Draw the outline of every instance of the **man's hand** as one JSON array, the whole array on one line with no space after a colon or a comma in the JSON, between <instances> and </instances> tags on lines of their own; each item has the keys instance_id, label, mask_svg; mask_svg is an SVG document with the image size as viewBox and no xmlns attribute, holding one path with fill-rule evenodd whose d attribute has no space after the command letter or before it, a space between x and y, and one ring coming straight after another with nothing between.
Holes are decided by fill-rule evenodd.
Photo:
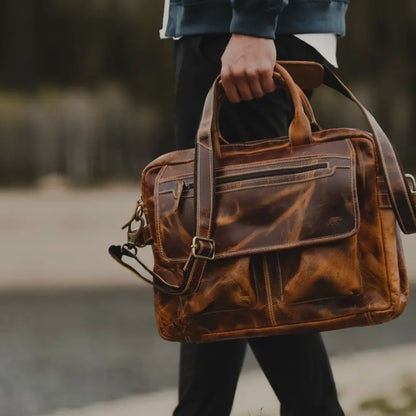
<instances>
[{"instance_id":1,"label":"man's hand","mask_svg":"<svg viewBox=\"0 0 416 416\"><path fill-rule=\"evenodd\" d=\"M225 92L229 101L236 103L242 100L250 100L254 98L261 98L264 94L275 91L275 85L272 76L276 58L276 48L273 40L238 34L233 34L221 58L222 64L221 77Z\"/></svg>"}]
</instances>

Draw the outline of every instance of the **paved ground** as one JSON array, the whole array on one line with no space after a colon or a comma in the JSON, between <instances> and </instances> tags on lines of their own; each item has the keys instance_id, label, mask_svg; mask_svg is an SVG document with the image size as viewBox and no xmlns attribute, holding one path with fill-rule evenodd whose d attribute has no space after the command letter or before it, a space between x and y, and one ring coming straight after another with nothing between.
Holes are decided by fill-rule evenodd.
<instances>
[{"instance_id":1,"label":"paved ground","mask_svg":"<svg viewBox=\"0 0 416 416\"><path fill-rule=\"evenodd\" d=\"M143 287L134 277L113 262L107 254L107 244L124 241L124 235L119 226L130 216L137 193L136 187L124 186L90 190L68 190L58 186L36 191L0 191L0 248L2 255L0 269L0 416L29 416L52 414L62 408L86 409L69 415L78 416L133 415L168 415L167 410L174 401L174 387L177 381L177 345L160 340L154 327L151 290ZM325 335L329 352L334 358L335 368L356 369L351 373L339 370L339 380L346 376L345 395L362 393L364 385L379 387L378 380L391 387L390 372L408 363L408 375L400 373L400 387L416 374L414 348L396 350L396 346L416 344L414 325L416 306L413 298L401 319L376 327L336 331ZM250 354L246 363L247 379L242 385L235 416L253 416L258 416L260 406L264 404L263 416L274 406L273 400L262 395L267 389L260 373L252 372L258 367ZM416 278L416 239L406 237L405 244L410 275ZM353 361L352 353L377 349L375 354ZM254 394L258 400L247 406L249 396L244 388L251 390L257 385ZM393 413L390 408L390 413L372 413L376 415L392 414L412 415L416 413ZM366 362L376 362L372 368L363 367ZM156 410L155 403L160 404L162 410Z\"/></svg>"},{"instance_id":2,"label":"paved ground","mask_svg":"<svg viewBox=\"0 0 416 416\"><path fill-rule=\"evenodd\" d=\"M0 191L0 251L2 258L0 265L0 290L16 288L26 289L44 287L50 288L120 286L137 287L137 280L113 261L107 253L107 248L110 243L125 243L125 233L119 229L130 216L140 192L136 186L117 186L80 190L67 189L54 182L55 186L48 186L40 190L21 191L23 190ZM409 275L416 278L416 235L405 236L404 242ZM152 257L147 254L148 262Z\"/></svg>"},{"instance_id":3,"label":"paved ground","mask_svg":"<svg viewBox=\"0 0 416 416\"><path fill-rule=\"evenodd\" d=\"M60 187L58 181L57 186L49 186L41 190L13 190L0 192L0 225L1 229L0 250L2 257L0 264L0 290L15 289L89 287L116 286L137 286L137 281L113 261L107 253L107 249L110 243L120 243L125 241L125 234L120 228L131 215L139 192L136 186L118 186L102 189L97 188L91 189L73 190Z\"/></svg>"},{"instance_id":4,"label":"paved ground","mask_svg":"<svg viewBox=\"0 0 416 416\"><path fill-rule=\"evenodd\" d=\"M415 385L416 381L416 360L409 361L409 357L416 355L416 345L411 345L391 348L379 351L369 351L333 358L332 363L334 375L337 381L340 401L346 414L350 416L383 416L416 415L415 401L416 393ZM46 416L134 416L141 415L166 416L170 414L175 403L176 389L168 389L144 395L138 395L110 402L93 404L77 410L62 410ZM270 387L260 371L249 371L242 375L237 390L233 410L231 416L269 416L278 414L279 405ZM394 366L385 366L385 362L394 362Z\"/></svg>"}]
</instances>

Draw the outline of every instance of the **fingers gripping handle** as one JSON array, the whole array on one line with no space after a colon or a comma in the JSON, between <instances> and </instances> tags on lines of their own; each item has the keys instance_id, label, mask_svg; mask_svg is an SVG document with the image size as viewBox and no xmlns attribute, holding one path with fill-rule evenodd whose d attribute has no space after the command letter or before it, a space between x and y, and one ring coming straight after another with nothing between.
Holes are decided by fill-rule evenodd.
<instances>
[{"instance_id":1,"label":"fingers gripping handle","mask_svg":"<svg viewBox=\"0 0 416 416\"><path fill-rule=\"evenodd\" d=\"M294 106L294 117L289 127L289 139L292 145L299 145L311 142L311 125L317 125L309 102L301 89L295 82L287 70L280 64L276 63L273 75L275 81L288 89ZM221 149L220 142L221 136L219 122L219 115L222 104L226 98L221 83L220 76L215 81L212 88L207 95L203 109L201 120L197 134L197 141L206 146L215 148L216 158L221 157Z\"/></svg>"}]
</instances>

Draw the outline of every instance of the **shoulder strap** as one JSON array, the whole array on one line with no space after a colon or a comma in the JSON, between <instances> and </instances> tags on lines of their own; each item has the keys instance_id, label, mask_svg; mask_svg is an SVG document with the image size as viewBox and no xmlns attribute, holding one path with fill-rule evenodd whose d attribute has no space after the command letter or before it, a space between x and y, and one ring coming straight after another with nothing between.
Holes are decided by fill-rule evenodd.
<instances>
[{"instance_id":1,"label":"shoulder strap","mask_svg":"<svg viewBox=\"0 0 416 416\"><path fill-rule=\"evenodd\" d=\"M393 147L388 138L378 123L373 116L360 102L345 85L329 68L325 67L324 80L325 85L329 86L342 94L354 102L360 109L367 121L373 135L377 150L382 172L385 178L388 191L395 215L402 231L407 234L416 233L416 209L415 205L416 193L416 189L410 190L404 174L399 160ZM409 178L414 178L410 174Z\"/></svg>"}]
</instances>

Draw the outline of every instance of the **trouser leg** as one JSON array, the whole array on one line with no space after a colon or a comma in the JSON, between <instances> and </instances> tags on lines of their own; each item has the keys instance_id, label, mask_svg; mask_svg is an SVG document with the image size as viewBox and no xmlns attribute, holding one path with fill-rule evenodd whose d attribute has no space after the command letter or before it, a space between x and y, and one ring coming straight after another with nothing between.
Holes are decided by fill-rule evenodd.
<instances>
[{"instance_id":1,"label":"trouser leg","mask_svg":"<svg viewBox=\"0 0 416 416\"><path fill-rule=\"evenodd\" d=\"M343 414L338 404L331 370L323 343L318 333L306 335L259 338L249 341L262 368L281 402L282 416L337 416ZM198 345L181 345L179 403L173 416L229 416L235 389L244 356L245 340ZM181 39L176 45L176 118L175 123L177 148L193 148L205 96L213 81L220 71L220 58L228 40L228 36L195 36ZM250 139L274 137L285 135L293 113L292 104L286 90L280 90L261 99L235 105L229 104L224 105L219 119L223 136L230 141L241 141ZM293 37L279 37L277 41L278 59L318 60L312 49Z\"/></svg>"},{"instance_id":2,"label":"trouser leg","mask_svg":"<svg viewBox=\"0 0 416 416\"><path fill-rule=\"evenodd\" d=\"M344 414L338 402L336 389L328 357L321 337L319 333L277 336L261 338L256 338L249 340L249 344L255 356L281 404L281 416L340 416Z\"/></svg>"},{"instance_id":3,"label":"trouser leg","mask_svg":"<svg viewBox=\"0 0 416 416\"><path fill-rule=\"evenodd\" d=\"M174 412L174 416L229 416L232 406L236 387L245 354L246 340L234 340L213 343L196 345L188 344L181 345L179 395L179 402Z\"/></svg>"}]
</instances>

